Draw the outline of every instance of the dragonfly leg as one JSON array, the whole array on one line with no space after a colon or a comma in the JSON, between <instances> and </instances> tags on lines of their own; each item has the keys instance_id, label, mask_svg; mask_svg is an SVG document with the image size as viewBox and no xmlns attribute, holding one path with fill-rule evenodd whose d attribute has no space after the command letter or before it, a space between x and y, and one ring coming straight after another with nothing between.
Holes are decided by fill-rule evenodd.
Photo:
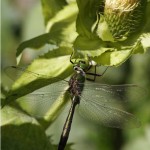
<instances>
[{"instance_id":1,"label":"dragonfly leg","mask_svg":"<svg viewBox=\"0 0 150 150\"><path fill-rule=\"evenodd\" d=\"M70 58L70 63L74 64L74 62L72 60L73 53L72 51Z\"/></svg>"},{"instance_id":2,"label":"dragonfly leg","mask_svg":"<svg viewBox=\"0 0 150 150\"><path fill-rule=\"evenodd\" d=\"M95 72L94 73L90 73L86 72L87 75L91 75L94 76L94 79L89 78L85 78L90 81L95 81L97 76L98 77L99 77L104 75L108 68L109 67L106 68L102 74L97 74L96 71L96 67L98 66L94 66L95 68Z\"/></svg>"},{"instance_id":3,"label":"dragonfly leg","mask_svg":"<svg viewBox=\"0 0 150 150\"><path fill-rule=\"evenodd\" d=\"M91 75L95 77L93 79L89 78L85 78L90 81L95 81L97 76L103 76L101 74L97 74L96 71L96 67L98 66L94 66L95 68L95 69L94 73L90 73L86 72L87 75Z\"/></svg>"}]
</instances>

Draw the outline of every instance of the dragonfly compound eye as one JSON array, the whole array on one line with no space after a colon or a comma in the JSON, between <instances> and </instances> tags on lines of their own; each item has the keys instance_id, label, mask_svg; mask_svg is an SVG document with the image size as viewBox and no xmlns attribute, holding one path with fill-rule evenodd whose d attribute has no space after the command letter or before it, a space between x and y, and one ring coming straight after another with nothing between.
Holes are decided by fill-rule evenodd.
<instances>
[{"instance_id":1,"label":"dragonfly compound eye","mask_svg":"<svg viewBox=\"0 0 150 150\"><path fill-rule=\"evenodd\" d=\"M77 71L78 69L78 67L76 66L74 66L74 70Z\"/></svg>"}]
</instances>

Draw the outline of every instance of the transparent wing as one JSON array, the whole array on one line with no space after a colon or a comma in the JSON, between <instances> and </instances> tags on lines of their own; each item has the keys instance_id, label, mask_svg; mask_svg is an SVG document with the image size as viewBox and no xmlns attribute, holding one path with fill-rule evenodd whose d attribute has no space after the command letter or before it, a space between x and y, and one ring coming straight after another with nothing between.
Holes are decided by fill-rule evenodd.
<instances>
[{"instance_id":1,"label":"transparent wing","mask_svg":"<svg viewBox=\"0 0 150 150\"><path fill-rule=\"evenodd\" d=\"M37 117L43 117L45 114L49 109L54 102L58 97L63 97L63 94L66 90L68 86L68 81L59 79L61 80L61 81L54 83L53 83L49 85L39 89L32 93L24 96L18 99L17 100L17 101L21 107L22 108L28 113L32 116ZM47 76L42 74L41 74L26 70L26 68L24 68L16 66L10 66L6 68L4 70L8 77L12 79L12 80L16 80L21 74L25 72L26 75L31 77L34 76L38 78L47 78ZM58 102L59 104L59 101ZM61 104L61 101L60 102Z\"/></svg>"},{"instance_id":2,"label":"transparent wing","mask_svg":"<svg viewBox=\"0 0 150 150\"><path fill-rule=\"evenodd\" d=\"M125 102L127 101L127 94L131 93L129 92L131 91L135 91L134 95L136 96L140 96L143 95L144 92L143 89L134 84L129 84L117 85L113 85L101 84L93 82L94 83L90 82L86 82L84 88L85 93L87 91L92 91L90 92L95 93L91 95L95 95L99 97L100 96L101 98L104 97L108 99L109 101L110 97L109 99L110 96L111 98L110 102L113 102L112 99L113 96L113 99L116 99L116 96L120 101Z\"/></svg>"},{"instance_id":3,"label":"transparent wing","mask_svg":"<svg viewBox=\"0 0 150 150\"><path fill-rule=\"evenodd\" d=\"M17 100L17 101L22 108L32 116L37 117L43 117L48 110L49 110L51 106L54 102L55 101L56 101L59 97L60 101L58 101L59 104L59 102L61 103L61 97L63 97L64 93L67 89L68 87L68 83L63 81L59 81L61 82L57 82L50 85L42 88L32 93L22 97L18 99Z\"/></svg>"},{"instance_id":4,"label":"transparent wing","mask_svg":"<svg viewBox=\"0 0 150 150\"><path fill-rule=\"evenodd\" d=\"M4 71L5 73L10 79L15 80L20 77L22 73L26 72L28 76L29 75L39 77L44 77L46 76L37 73L26 70L26 67L13 66L9 66L5 68Z\"/></svg>"},{"instance_id":5,"label":"transparent wing","mask_svg":"<svg viewBox=\"0 0 150 150\"><path fill-rule=\"evenodd\" d=\"M117 108L113 107L106 106L99 103L93 103L93 100L91 103L91 101L87 103L86 101L85 103L85 99L82 99L82 105L79 106L80 113L83 117L91 120L97 123L101 124L105 126L117 128L122 128L127 127L125 126L132 128L141 126L139 121L135 116L127 112ZM84 106L83 104L84 102Z\"/></svg>"},{"instance_id":6,"label":"transparent wing","mask_svg":"<svg viewBox=\"0 0 150 150\"><path fill-rule=\"evenodd\" d=\"M138 127L140 126L140 122L136 118L135 116L127 112L126 112L124 107L126 102L127 102L126 99L124 100L125 95L129 88L133 90L136 86L134 85L110 85L106 85L94 83L92 85L87 83L82 93L81 100L79 107L79 112L83 117L91 120L97 123L102 124L105 126L119 128L123 128L127 126L132 128L133 127Z\"/></svg>"},{"instance_id":7,"label":"transparent wing","mask_svg":"<svg viewBox=\"0 0 150 150\"><path fill-rule=\"evenodd\" d=\"M9 66L5 68L4 71L5 73L10 79L15 80L18 78L24 73L28 76L32 76L31 77L33 76L39 78L46 78L51 77L46 75L45 75L41 73L39 73L33 72L29 70L28 71L26 67L13 66ZM62 80L62 79L57 77L58 79Z\"/></svg>"}]
</instances>

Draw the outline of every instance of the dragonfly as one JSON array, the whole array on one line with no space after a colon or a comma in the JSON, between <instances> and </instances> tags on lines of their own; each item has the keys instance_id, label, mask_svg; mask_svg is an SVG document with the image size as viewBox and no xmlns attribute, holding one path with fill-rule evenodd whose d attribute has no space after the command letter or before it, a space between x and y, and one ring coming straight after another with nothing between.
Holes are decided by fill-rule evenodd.
<instances>
[{"instance_id":1,"label":"dragonfly","mask_svg":"<svg viewBox=\"0 0 150 150\"><path fill-rule=\"evenodd\" d=\"M95 72L93 73L89 72L89 71L93 66L90 60L87 64L87 61L81 60L77 62L73 62L70 58L70 61L73 65L74 74L71 76L69 81L63 80L57 84L55 85L57 86L62 84L63 88L66 84L68 87L65 92L67 92L69 96L71 101L71 105L65 122L63 128L62 132L58 146L58 150L64 150L68 140L75 111L76 107L79 109L79 112L81 116L99 124L101 124L108 127L119 128L123 128L127 125L129 124L133 127L139 127L140 125L140 121L132 114L123 109L124 101L123 101L125 93L128 90L132 90L137 87L136 86L131 84L125 85L112 85L102 84L94 82L96 77L101 75L96 73L96 66L95 68ZM91 75L95 78L91 79L87 78L87 75ZM17 69L17 66L13 68ZM51 100L53 97L52 95ZM44 104L44 99L43 102Z\"/></svg>"}]
</instances>

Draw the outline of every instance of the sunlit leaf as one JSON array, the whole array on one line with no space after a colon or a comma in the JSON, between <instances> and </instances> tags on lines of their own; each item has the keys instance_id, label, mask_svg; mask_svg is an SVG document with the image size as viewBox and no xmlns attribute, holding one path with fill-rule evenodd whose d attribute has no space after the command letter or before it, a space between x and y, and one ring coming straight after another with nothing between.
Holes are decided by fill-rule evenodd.
<instances>
[{"instance_id":1,"label":"sunlit leaf","mask_svg":"<svg viewBox=\"0 0 150 150\"><path fill-rule=\"evenodd\" d=\"M52 36L51 40L55 41L55 43L56 45L67 46L71 47L72 45L72 44L77 36L76 29L76 25L75 23L77 15L78 9L76 3L72 3L66 6L61 10L52 18L48 20L46 27L46 32L50 32L48 33Z\"/></svg>"},{"instance_id":2,"label":"sunlit leaf","mask_svg":"<svg viewBox=\"0 0 150 150\"><path fill-rule=\"evenodd\" d=\"M42 1L44 9L44 15L46 18L46 32L48 33L45 33L29 40L23 42L18 46L16 56L19 56L25 48L31 48L35 50L47 44L50 44L58 46L65 46L72 47L72 44L75 39L77 36L75 24L76 19L78 10L76 3L71 3L63 7L62 8L61 2L57 2ZM49 11L47 12L45 7L52 7L52 10L54 11ZM53 8L53 5L57 5L55 6ZM54 4L51 4L52 3Z\"/></svg>"}]
</instances>

